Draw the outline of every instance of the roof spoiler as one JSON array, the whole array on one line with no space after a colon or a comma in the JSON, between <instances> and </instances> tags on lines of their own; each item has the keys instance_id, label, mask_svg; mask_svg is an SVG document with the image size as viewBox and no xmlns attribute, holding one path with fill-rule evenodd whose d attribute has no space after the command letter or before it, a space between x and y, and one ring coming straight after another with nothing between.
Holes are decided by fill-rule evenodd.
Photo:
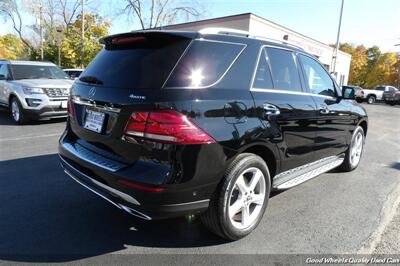
<instances>
[{"instance_id":1,"label":"roof spoiler","mask_svg":"<svg viewBox=\"0 0 400 266\"><path fill-rule=\"evenodd\" d=\"M100 38L99 42L102 44L107 45L111 44L112 40L115 39L120 38L124 38L144 36L144 37L149 36L168 36L168 35L177 37L181 37L185 39L193 39L199 37L199 32L177 31L155 30L141 30L139 31L134 31L126 33L117 34L111 35L101 38Z\"/></svg>"}]
</instances>

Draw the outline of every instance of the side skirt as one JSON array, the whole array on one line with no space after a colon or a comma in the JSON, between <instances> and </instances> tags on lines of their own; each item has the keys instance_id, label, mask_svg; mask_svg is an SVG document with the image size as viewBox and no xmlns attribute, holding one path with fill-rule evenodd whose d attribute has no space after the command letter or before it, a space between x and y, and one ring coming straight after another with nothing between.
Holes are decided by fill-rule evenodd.
<instances>
[{"instance_id":1,"label":"side skirt","mask_svg":"<svg viewBox=\"0 0 400 266\"><path fill-rule=\"evenodd\" d=\"M278 190L282 190L290 188L300 184L309 180L319 175L337 167L342 164L344 158L344 154L337 156L332 156L325 158L319 160L296 168L286 171L277 175L273 179L273 188Z\"/></svg>"}]
</instances>

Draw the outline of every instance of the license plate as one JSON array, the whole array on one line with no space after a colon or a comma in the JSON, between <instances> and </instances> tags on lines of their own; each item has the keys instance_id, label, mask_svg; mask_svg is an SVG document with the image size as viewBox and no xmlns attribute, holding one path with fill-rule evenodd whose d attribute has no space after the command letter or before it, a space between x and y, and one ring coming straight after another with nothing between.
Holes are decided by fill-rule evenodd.
<instances>
[{"instance_id":1,"label":"license plate","mask_svg":"<svg viewBox=\"0 0 400 266\"><path fill-rule=\"evenodd\" d=\"M60 105L62 109L63 108L67 108L67 101L62 101Z\"/></svg>"},{"instance_id":2,"label":"license plate","mask_svg":"<svg viewBox=\"0 0 400 266\"><path fill-rule=\"evenodd\" d=\"M105 119L105 114L103 113L90 110L86 110L86 117L84 125L84 128L95 132L100 133L103 127L104 117Z\"/></svg>"}]
</instances>

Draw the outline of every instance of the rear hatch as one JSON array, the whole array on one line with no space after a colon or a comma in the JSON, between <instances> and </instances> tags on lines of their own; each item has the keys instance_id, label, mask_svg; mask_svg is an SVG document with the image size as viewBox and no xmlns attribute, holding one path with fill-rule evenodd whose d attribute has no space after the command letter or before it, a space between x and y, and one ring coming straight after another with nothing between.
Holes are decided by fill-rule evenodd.
<instances>
[{"instance_id":1,"label":"rear hatch","mask_svg":"<svg viewBox=\"0 0 400 266\"><path fill-rule=\"evenodd\" d=\"M157 103L166 101L162 92L162 87L179 59L194 37L195 33L185 33L145 32L141 33L132 33L110 36L105 38L101 41L105 46L82 74L73 87L71 95L70 112L74 113L70 123L72 141L78 142L86 148L99 153L111 159L130 162L139 159L145 152L142 144L124 141L122 138L125 127L133 112L160 108Z\"/></svg>"}]
</instances>

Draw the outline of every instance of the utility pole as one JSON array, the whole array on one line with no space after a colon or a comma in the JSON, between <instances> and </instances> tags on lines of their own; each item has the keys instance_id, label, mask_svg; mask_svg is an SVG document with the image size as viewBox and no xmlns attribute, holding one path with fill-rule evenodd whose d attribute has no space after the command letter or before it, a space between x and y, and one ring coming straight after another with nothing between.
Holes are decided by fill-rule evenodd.
<instances>
[{"instance_id":1,"label":"utility pole","mask_svg":"<svg viewBox=\"0 0 400 266\"><path fill-rule=\"evenodd\" d=\"M84 21L85 23L84 14L84 0L82 0L81 3L81 25L82 23L81 28L81 68L84 68Z\"/></svg>"},{"instance_id":2,"label":"utility pole","mask_svg":"<svg viewBox=\"0 0 400 266\"><path fill-rule=\"evenodd\" d=\"M44 55L43 32L43 9L42 5L40 5L39 10L39 15L40 37L40 47L41 57L41 61L45 60L44 59Z\"/></svg>"},{"instance_id":3,"label":"utility pole","mask_svg":"<svg viewBox=\"0 0 400 266\"><path fill-rule=\"evenodd\" d=\"M400 88L400 51L398 52L397 53L398 56L397 61L398 68L397 73L398 71L397 75L398 73L397 78L397 88ZM394 46L400 46L400 42L399 44L395 44Z\"/></svg>"},{"instance_id":4,"label":"utility pole","mask_svg":"<svg viewBox=\"0 0 400 266\"><path fill-rule=\"evenodd\" d=\"M344 0L342 0L340 13L338 29L337 34L336 44L333 52L331 64L333 74L336 74L336 71L337 55L339 47L339 42L341 26L343 10L344 2Z\"/></svg>"}]
</instances>

